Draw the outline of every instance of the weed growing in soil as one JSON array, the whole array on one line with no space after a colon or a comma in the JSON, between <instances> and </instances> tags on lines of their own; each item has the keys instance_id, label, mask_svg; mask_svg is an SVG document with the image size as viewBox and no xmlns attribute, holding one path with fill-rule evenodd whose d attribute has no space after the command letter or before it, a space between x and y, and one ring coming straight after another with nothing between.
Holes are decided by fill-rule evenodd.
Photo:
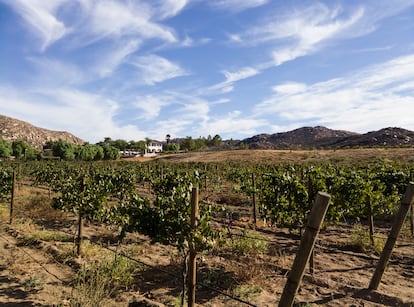
<instances>
[{"instance_id":1,"label":"weed growing in soil","mask_svg":"<svg viewBox=\"0 0 414 307\"><path fill-rule=\"evenodd\" d=\"M37 276L30 276L30 278L23 283L24 288L30 290L32 290L36 288L41 288L43 283L43 279L41 277Z\"/></svg>"},{"instance_id":2,"label":"weed growing in soil","mask_svg":"<svg viewBox=\"0 0 414 307\"><path fill-rule=\"evenodd\" d=\"M34 246L38 245L43 241L49 242L50 241L69 242L73 241L73 237L67 234L64 234L56 231L40 230L18 238L18 246Z\"/></svg>"},{"instance_id":3,"label":"weed growing in soil","mask_svg":"<svg viewBox=\"0 0 414 307\"><path fill-rule=\"evenodd\" d=\"M106 306L109 299L120 290L129 288L134 282L134 277L139 268L137 264L123 257L116 256L110 261L105 260L87 266L83 266L78 272L75 280L73 296L70 301L72 306Z\"/></svg>"},{"instance_id":4,"label":"weed growing in soil","mask_svg":"<svg viewBox=\"0 0 414 307\"><path fill-rule=\"evenodd\" d=\"M351 236L351 240L350 244L354 247L363 252L373 251L380 254L383 249L385 244L386 238L382 236L374 235L374 244L371 243L369 232L360 224L358 223L353 226Z\"/></svg>"},{"instance_id":5,"label":"weed growing in soil","mask_svg":"<svg viewBox=\"0 0 414 307\"><path fill-rule=\"evenodd\" d=\"M235 289L234 294L236 296L243 299L246 298L250 298L258 296L262 291L262 290L259 286L255 285L243 285Z\"/></svg>"},{"instance_id":6,"label":"weed growing in soil","mask_svg":"<svg viewBox=\"0 0 414 307\"><path fill-rule=\"evenodd\" d=\"M252 255L263 254L267 253L268 249L268 243L264 237L260 235L244 230L240 236L236 236L230 241L228 241L229 247L234 254L241 255Z\"/></svg>"}]
</instances>

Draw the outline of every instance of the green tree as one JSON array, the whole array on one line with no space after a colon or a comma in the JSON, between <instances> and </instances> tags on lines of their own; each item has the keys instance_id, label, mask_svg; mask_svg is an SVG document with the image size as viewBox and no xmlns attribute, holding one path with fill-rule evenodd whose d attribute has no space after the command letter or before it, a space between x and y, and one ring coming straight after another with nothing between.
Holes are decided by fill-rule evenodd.
<instances>
[{"instance_id":1,"label":"green tree","mask_svg":"<svg viewBox=\"0 0 414 307\"><path fill-rule=\"evenodd\" d=\"M12 143L12 153L16 158L21 159L33 160L37 158L39 154L40 153L33 148L29 145L29 144L22 140L14 140Z\"/></svg>"},{"instance_id":2,"label":"green tree","mask_svg":"<svg viewBox=\"0 0 414 307\"><path fill-rule=\"evenodd\" d=\"M221 145L222 139L220 136L221 135L216 134L213 138L212 141L212 145L217 147Z\"/></svg>"},{"instance_id":3,"label":"green tree","mask_svg":"<svg viewBox=\"0 0 414 307\"><path fill-rule=\"evenodd\" d=\"M115 160L120 158L120 153L119 149L115 147L108 144L105 144L101 146L103 150L103 155L104 155L103 159L106 160Z\"/></svg>"},{"instance_id":4,"label":"green tree","mask_svg":"<svg viewBox=\"0 0 414 307\"><path fill-rule=\"evenodd\" d=\"M120 150L124 150L128 149L128 142L124 140L120 139L116 139L118 140L113 141L111 145L119 149Z\"/></svg>"},{"instance_id":5,"label":"green tree","mask_svg":"<svg viewBox=\"0 0 414 307\"><path fill-rule=\"evenodd\" d=\"M12 147L10 143L0 137L0 157L7 158L11 156L12 154Z\"/></svg>"},{"instance_id":6,"label":"green tree","mask_svg":"<svg viewBox=\"0 0 414 307\"><path fill-rule=\"evenodd\" d=\"M76 157L76 151L77 147L75 144L71 143L61 140L58 141L53 143L52 149L54 157L59 157L64 160L71 161L75 159Z\"/></svg>"},{"instance_id":7,"label":"green tree","mask_svg":"<svg viewBox=\"0 0 414 307\"><path fill-rule=\"evenodd\" d=\"M183 150L187 151L191 151L195 150L196 146L195 142L192 138L191 136L187 136L187 137L183 139L180 145L180 148Z\"/></svg>"},{"instance_id":8,"label":"green tree","mask_svg":"<svg viewBox=\"0 0 414 307\"><path fill-rule=\"evenodd\" d=\"M195 144L195 146L194 150L200 150L206 147L206 142L205 138L203 138L199 137L199 138L194 140Z\"/></svg>"},{"instance_id":9,"label":"green tree","mask_svg":"<svg viewBox=\"0 0 414 307\"><path fill-rule=\"evenodd\" d=\"M78 160L87 161L99 160L100 156L103 156L103 150L101 149L102 151L102 155L99 155L99 149L100 147L98 145L86 144L85 145L79 146L76 151L76 157Z\"/></svg>"},{"instance_id":10,"label":"green tree","mask_svg":"<svg viewBox=\"0 0 414 307\"><path fill-rule=\"evenodd\" d=\"M180 145L177 143L166 143L165 145L164 143L163 150L169 152L167 151L172 152L176 152L180 150Z\"/></svg>"}]
</instances>

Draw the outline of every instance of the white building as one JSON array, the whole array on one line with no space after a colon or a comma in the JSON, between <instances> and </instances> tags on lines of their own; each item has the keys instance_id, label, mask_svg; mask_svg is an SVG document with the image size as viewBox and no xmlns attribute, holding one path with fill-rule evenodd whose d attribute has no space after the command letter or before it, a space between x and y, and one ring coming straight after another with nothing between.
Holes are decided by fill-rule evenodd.
<instances>
[{"instance_id":1,"label":"white building","mask_svg":"<svg viewBox=\"0 0 414 307\"><path fill-rule=\"evenodd\" d=\"M163 151L163 143L156 141L150 141L146 146L144 156L148 157L155 156Z\"/></svg>"}]
</instances>

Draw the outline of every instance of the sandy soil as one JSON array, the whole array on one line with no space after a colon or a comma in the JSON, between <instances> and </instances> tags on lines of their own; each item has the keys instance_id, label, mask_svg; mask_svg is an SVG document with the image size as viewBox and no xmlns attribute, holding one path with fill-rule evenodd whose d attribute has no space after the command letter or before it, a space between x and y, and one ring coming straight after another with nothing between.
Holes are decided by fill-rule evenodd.
<instances>
[{"instance_id":1,"label":"sandy soil","mask_svg":"<svg viewBox=\"0 0 414 307\"><path fill-rule=\"evenodd\" d=\"M361 251L351 244L352 226L342 225L325 228L320 234L315 251L315 270L313 277L307 270L296 299L297 305L308 306L414 306L414 261L412 257L414 250L414 240L406 236L402 237L394 252L377 291L369 291L367 288L378 260L378 253ZM233 294L257 306L277 306L299 243L299 236L284 229L278 229L261 226L254 231L249 229L248 234L258 234L268 243L267 252L250 255L235 254L228 250L218 250L211 254L206 254L199 260L198 269L200 282ZM71 283L75 275L75 269L67 264L60 263L54 258L50 247L59 248L59 243L49 242L30 247L17 246L16 238L22 235L9 229L0 233L0 306L50 306L58 304L70 307ZM132 245L138 251L132 257L152 267L143 266L136 278L134 286L107 302L104 306L126 306L133 298L173 306L180 292L180 280L165 273L170 272L175 276L179 276L180 266L180 255L174 248L150 243L146 237L137 235L128 235L126 243L119 251L130 250ZM204 306L243 306L243 304L199 286L197 290L197 304ZM98 238L114 239L114 232L97 225L90 225L85 228L85 236L94 240ZM234 234L240 233L246 224L239 221L232 227ZM386 232L388 227L377 229L377 233ZM71 226L64 231L73 231L76 226Z\"/></svg>"}]
</instances>

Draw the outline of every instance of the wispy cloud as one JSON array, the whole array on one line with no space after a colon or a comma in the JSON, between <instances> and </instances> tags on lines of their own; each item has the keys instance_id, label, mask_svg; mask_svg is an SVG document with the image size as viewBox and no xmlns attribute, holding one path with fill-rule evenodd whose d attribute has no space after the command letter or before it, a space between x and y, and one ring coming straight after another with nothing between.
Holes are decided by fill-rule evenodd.
<instances>
[{"instance_id":1,"label":"wispy cloud","mask_svg":"<svg viewBox=\"0 0 414 307\"><path fill-rule=\"evenodd\" d=\"M266 4L271 0L212 0L208 2L212 6L218 9L225 10L233 12L237 12L261 6Z\"/></svg>"},{"instance_id":2,"label":"wispy cloud","mask_svg":"<svg viewBox=\"0 0 414 307\"><path fill-rule=\"evenodd\" d=\"M145 84L152 85L163 81L181 76L184 76L189 74L177 64L170 61L165 58L155 55L146 55L148 56L143 56L132 59L129 63L139 69L141 74L141 78Z\"/></svg>"},{"instance_id":3,"label":"wispy cloud","mask_svg":"<svg viewBox=\"0 0 414 307\"><path fill-rule=\"evenodd\" d=\"M55 87L68 86L76 86L81 84L88 80L88 77L82 69L68 62L61 61L61 60L49 57L39 56L28 57L28 61L34 66L35 72L34 76L30 76L33 84L43 87L47 84L51 88Z\"/></svg>"},{"instance_id":4,"label":"wispy cloud","mask_svg":"<svg viewBox=\"0 0 414 307\"><path fill-rule=\"evenodd\" d=\"M315 4L304 9L287 12L278 16L270 18L241 34L233 34L229 37L236 43L251 46L263 44L270 44L271 52L274 61L273 65L279 65L296 58L314 52L320 48L323 43L332 39L337 39L340 35L348 30L364 17L364 10L361 6L348 14L344 14L339 7L331 7L321 4Z\"/></svg>"},{"instance_id":5,"label":"wispy cloud","mask_svg":"<svg viewBox=\"0 0 414 307\"><path fill-rule=\"evenodd\" d=\"M170 17L175 16L185 8L189 1L187 0L160 0L158 1L157 10L157 15L159 19L162 19Z\"/></svg>"},{"instance_id":6,"label":"wispy cloud","mask_svg":"<svg viewBox=\"0 0 414 307\"><path fill-rule=\"evenodd\" d=\"M111 99L95 94L67 88L61 88L46 90L42 91L38 89L29 93L21 93L17 88L1 86L0 89L0 97L1 113L27 121L31 123L48 129L69 131L82 138L88 141L95 142L102 140L107 136L125 139L142 139L146 135L135 126L119 124L115 123L113 119L120 107L119 103Z\"/></svg>"},{"instance_id":7,"label":"wispy cloud","mask_svg":"<svg viewBox=\"0 0 414 307\"><path fill-rule=\"evenodd\" d=\"M226 70L221 73L225 76L225 81L216 84L208 88L208 92L213 93L228 93L233 91L234 89L234 83L244 79L249 78L256 75L260 73L261 72L257 69L252 67L244 67L237 71L233 71L231 72Z\"/></svg>"},{"instance_id":8,"label":"wispy cloud","mask_svg":"<svg viewBox=\"0 0 414 307\"><path fill-rule=\"evenodd\" d=\"M28 1L20 0L11 1L1 0L12 6L17 13L21 16L31 30L40 40L41 51L43 51L55 42L71 34L73 48L88 45L103 39L115 39L131 37L142 40L155 39L171 43L178 41L174 30L156 21L178 14L186 6L187 0L153 2L152 6L141 1L111 0L98 1L82 0L62 0L50 1L32 0ZM77 18L67 18L72 14L76 14Z\"/></svg>"},{"instance_id":9,"label":"wispy cloud","mask_svg":"<svg viewBox=\"0 0 414 307\"><path fill-rule=\"evenodd\" d=\"M132 54L138 50L141 44L141 40L130 40L124 44L115 46L109 49L104 55L100 57L98 62L96 65L95 69L100 77L107 77L111 75L118 66L125 62L128 56Z\"/></svg>"},{"instance_id":10,"label":"wispy cloud","mask_svg":"<svg viewBox=\"0 0 414 307\"><path fill-rule=\"evenodd\" d=\"M142 2L120 1L112 1L109 0L105 1L97 2L90 8L89 17L86 21L86 32L92 35L93 40L109 37L117 38L130 35L138 36L145 39L157 38L169 42L175 42L177 39L173 30L167 27L153 21L154 15L154 11L152 7Z\"/></svg>"},{"instance_id":11,"label":"wispy cloud","mask_svg":"<svg viewBox=\"0 0 414 307\"><path fill-rule=\"evenodd\" d=\"M263 59L263 51L262 58L254 67L243 68L233 73L225 71L226 81L211 86L210 90L218 90L222 93L232 92L237 81L257 75L268 69L316 52L320 51L325 47L335 41L362 36L376 30L380 21L413 5L414 1L405 2L399 1L391 8L388 1L378 1L374 6L350 6L347 10L339 6L330 6L320 3L316 3L300 9L292 9L269 16L255 26L251 26L245 32L228 34L229 40L238 46L251 47L265 46L264 50L268 50L269 59ZM371 49L370 51L380 51Z\"/></svg>"},{"instance_id":12,"label":"wispy cloud","mask_svg":"<svg viewBox=\"0 0 414 307\"><path fill-rule=\"evenodd\" d=\"M144 113L138 113L138 118L144 120L148 120L150 121L159 116L160 112L162 108L169 105L173 103L171 96L161 95L147 95L141 96L136 97L136 101L133 105Z\"/></svg>"},{"instance_id":13,"label":"wispy cloud","mask_svg":"<svg viewBox=\"0 0 414 307\"><path fill-rule=\"evenodd\" d=\"M380 65L376 65L356 72L348 76L308 85L296 83L280 84L274 87L275 94L262 102L255 107L256 116L273 115L280 121L290 126L292 122L314 122L336 128L353 130L362 132L373 127L381 128L385 126L402 126L409 129L413 129L412 112L406 111L414 109L414 54L400 57Z\"/></svg>"},{"instance_id":14,"label":"wispy cloud","mask_svg":"<svg viewBox=\"0 0 414 307\"><path fill-rule=\"evenodd\" d=\"M200 128L204 135L212 134L213 135L217 134L224 135L251 135L256 134L259 128L264 126L269 123L264 119L251 117L244 117L240 110L235 110L230 112L223 116L217 116L211 117L209 121L204 122Z\"/></svg>"},{"instance_id":15,"label":"wispy cloud","mask_svg":"<svg viewBox=\"0 0 414 307\"><path fill-rule=\"evenodd\" d=\"M44 50L49 46L66 35L69 31L63 22L57 19L55 15L58 7L66 0L48 1L44 1L34 0L30 1L20 0L8 1L2 0L14 8L17 13L20 14L31 30L40 40L40 49Z\"/></svg>"},{"instance_id":16,"label":"wispy cloud","mask_svg":"<svg viewBox=\"0 0 414 307\"><path fill-rule=\"evenodd\" d=\"M190 95L179 92L166 91L166 92L151 96L147 103L154 102L156 109L158 105L157 115L154 112L152 121L158 124L150 126L147 132L157 138L162 138L168 133L172 135L185 135L188 131L192 131L197 137L203 135L202 125L210 121L209 111L210 113L210 104L208 101L195 96ZM141 109L141 103L137 102L136 106ZM155 118L155 114L160 117Z\"/></svg>"}]
</instances>

